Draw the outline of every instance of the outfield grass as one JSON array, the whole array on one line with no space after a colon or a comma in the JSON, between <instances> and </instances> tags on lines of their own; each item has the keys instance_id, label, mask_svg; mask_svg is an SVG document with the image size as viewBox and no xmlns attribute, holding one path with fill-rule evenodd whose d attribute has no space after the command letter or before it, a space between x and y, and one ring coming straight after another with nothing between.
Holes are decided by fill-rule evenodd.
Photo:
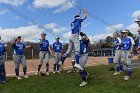
<instances>
[{"instance_id":1,"label":"outfield grass","mask_svg":"<svg viewBox=\"0 0 140 93\"><path fill-rule=\"evenodd\" d=\"M87 68L88 73L89 71L88 85L84 87L79 87L79 85L81 82L81 80L78 73L74 73L68 74L65 72L64 72L60 74L52 74L49 76L45 76L41 77L35 76L30 77L29 79L17 80L14 78L10 78L6 79L9 81L5 84L0 84L0 93L139 93L140 91L140 87L137 86L140 84L140 68L133 69L133 74L134 72L132 79L129 81L125 81L123 80L123 76L126 74L124 73L118 76L112 76L112 75L114 71L108 71L108 69L112 66L98 66L96 67L91 67Z\"/></svg>"}]
</instances>

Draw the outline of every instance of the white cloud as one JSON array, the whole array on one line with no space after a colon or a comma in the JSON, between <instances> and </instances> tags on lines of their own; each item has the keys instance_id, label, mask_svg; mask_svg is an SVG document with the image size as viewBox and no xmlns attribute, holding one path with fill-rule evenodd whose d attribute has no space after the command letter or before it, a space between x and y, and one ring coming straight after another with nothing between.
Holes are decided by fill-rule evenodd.
<instances>
[{"instance_id":1,"label":"white cloud","mask_svg":"<svg viewBox=\"0 0 140 93\"><path fill-rule=\"evenodd\" d=\"M61 27L55 23L51 23L46 25L45 24L45 28L52 31L52 33L57 34L62 33L60 32L64 32L68 30L66 27Z\"/></svg>"},{"instance_id":2,"label":"white cloud","mask_svg":"<svg viewBox=\"0 0 140 93\"><path fill-rule=\"evenodd\" d=\"M131 23L128 27L127 25L127 29L131 31L132 33L137 34L138 28L138 24L134 23L132 25Z\"/></svg>"},{"instance_id":3,"label":"white cloud","mask_svg":"<svg viewBox=\"0 0 140 93\"><path fill-rule=\"evenodd\" d=\"M2 40L7 41L9 41L13 38L17 36L22 36L23 37L25 41L29 41L36 42L36 39L37 41L40 36L40 33L45 32L45 29L43 29L36 25L32 25L30 26L22 27L14 28L6 29L0 28L0 35L2 36ZM48 28L52 29L53 32L51 33L57 33L62 31L64 27L60 27L60 30L58 27L58 29L53 26L57 25L58 24L52 23L48 24L45 25L46 29Z\"/></svg>"},{"instance_id":4,"label":"white cloud","mask_svg":"<svg viewBox=\"0 0 140 93\"><path fill-rule=\"evenodd\" d=\"M119 30L123 28L123 24L116 24L118 25L108 26L106 30L107 30L108 33L115 32L117 30Z\"/></svg>"},{"instance_id":5,"label":"white cloud","mask_svg":"<svg viewBox=\"0 0 140 93\"><path fill-rule=\"evenodd\" d=\"M66 39L69 39L71 36L71 30L70 32L64 33L62 37Z\"/></svg>"},{"instance_id":6,"label":"white cloud","mask_svg":"<svg viewBox=\"0 0 140 93\"><path fill-rule=\"evenodd\" d=\"M31 25L33 26L21 27L8 29L4 29L0 28L0 36L1 34L2 38L4 41L8 41L17 36L21 36L26 40L28 40L33 41L37 39L35 38L39 38L39 35L35 33L40 33L44 30L43 29L39 29L36 25Z\"/></svg>"},{"instance_id":7,"label":"white cloud","mask_svg":"<svg viewBox=\"0 0 140 93\"><path fill-rule=\"evenodd\" d=\"M131 17L135 18L136 17L140 17L140 10L138 10L134 12L131 16Z\"/></svg>"},{"instance_id":8,"label":"white cloud","mask_svg":"<svg viewBox=\"0 0 140 93\"><path fill-rule=\"evenodd\" d=\"M4 3L9 4L14 6L18 6L23 4L26 0L0 0L0 3Z\"/></svg>"},{"instance_id":9,"label":"white cloud","mask_svg":"<svg viewBox=\"0 0 140 93\"><path fill-rule=\"evenodd\" d=\"M73 1L63 0L34 0L33 4L35 8L56 8L58 9L54 10L54 13L58 13L64 11L65 11L73 7L72 5L74 2Z\"/></svg>"},{"instance_id":10,"label":"white cloud","mask_svg":"<svg viewBox=\"0 0 140 93\"><path fill-rule=\"evenodd\" d=\"M6 9L2 10L0 12L1 15L8 13L6 12L10 12Z\"/></svg>"},{"instance_id":11,"label":"white cloud","mask_svg":"<svg viewBox=\"0 0 140 93\"><path fill-rule=\"evenodd\" d=\"M89 38L91 42L92 43L100 41L98 40L103 40L104 39L108 36L113 36L113 34L111 33L107 33L105 34L100 34L92 36L89 36Z\"/></svg>"}]
</instances>

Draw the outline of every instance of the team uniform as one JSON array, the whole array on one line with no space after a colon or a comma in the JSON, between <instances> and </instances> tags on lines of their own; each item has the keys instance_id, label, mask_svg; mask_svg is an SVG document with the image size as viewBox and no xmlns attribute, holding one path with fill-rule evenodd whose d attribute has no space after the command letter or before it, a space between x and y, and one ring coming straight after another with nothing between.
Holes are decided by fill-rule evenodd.
<instances>
[{"instance_id":1,"label":"team uniform","mask_svg":"<svg viewBox=\"0 0 140 93\"><path fill-rule=\"evenodd\" d=\"M114 40L114 44L115 46L114 45L115 55L114 61L116 64L116 70L117 72L112 75L115 75L119 72L123 71L123 67L121 61L121 45L115 45L115 44L119 44L120 43L121 44L121 38L120 37L116 37Z\"/></svg>"},{"instance_id":2,"label":"team uniform","mask_svg":"<svg viewBox=\"0 0 140 93\"><path fill-rule=\"evenodd\" d=\"M63 64L65 59L72 51L74 47L75 50L75 54L76 64L79 64L80 50L80 44L79 37L79 33L81 30L81 23L82 23L84 19L79 19L81 18L74 20L75 21L71 23L71 27L72 33L70 34L72 34L69 41L69 44L67 52L62 56L62 62Z\"/></svg>"},{"instance_id":3,"label":"team uniform","mask_svg":"<svg viewBox=\"0 0 140 93\"><path fill-rule=\"evenodd\" d=\"M13 58L15 66L15 71L17 79L23 79L19 77L19 68L20 62L22 64L24 75L25 78L29 78L28 77L26 74L27 70L26 59L24 54L24 50L26 46L24 43L18 42L16 42L12 44L13 50Z\"/></svg>"},{"instance_id":4,"label":"team uniform","mask_svg":"<svg viewBox=\"0 0 140 93\"><path fill-rule=\"evenodd\" d=\"M5 83L6 81L6 77L5 64L5 44L4 43L0 41L0 83Z\"/></svg>"},{"instance_id":5,"label":"team uniform","mask_svg":"<svg viewBox=\"0 0 140 93\"><path fill-rule=\"evenodd\" d=\"M40 53L39 51L40 64L38 66L38 76L40 74L40 70L43 63L45 60L46 66L46 75L49 75L49 56L50 58L49 47L50 47L49 42L49 41L45 39L41 41L43 42L40 44L39 45Z\"/></svg>"},{"instance_id":6,"label":"team uniform","mask_svg":"<svg viewBox=\"0 0 140 93\"><path fill-rule=\"evenodd\" d=\"M123 38L122 41L122 47L124 59L127 69L127 76L131 77L132 61L132 57L129 57L130 53L131 46L135 44L133 38L131 37L125 37L127 38Z\"/></svg>"},{"instance_id":7,"label":"team uniform","mask_svg":"<svg viewBox=\"0 0 140 93\"><path fill-rule=\"evenodd\" d=\"M62 48L62 43L58 42L54 42L56 43L53 43L53 47L54 55L54 74L56 72L60 73L59 70L59 64L58 64L60 61Z\"/></svg>"},{"instance_id":8,"label":"team uniform","mask_svg":"<svg viewBox=\"0 0 140 93\"><path fill-rule=\"evenodd\" d=\"M138 40L138 47L140 47L140 35L139 33Z\"/></svg>"},{"instance_id":9,"label":"team uniform","mask_svg":"<svg viewBox=\"0 0 140 93\"><path fill-rule=\"evenodd\" d=\"M80 66L85 70L80 70L80 75L83 81L80 85L81 86L83 86L87 84L87 76L88 74L84 68L88 58L88 51L87 51L89 43L89 41L88 39L85 43L83 40L80 40Z\"/></svg>"}]
</instances>

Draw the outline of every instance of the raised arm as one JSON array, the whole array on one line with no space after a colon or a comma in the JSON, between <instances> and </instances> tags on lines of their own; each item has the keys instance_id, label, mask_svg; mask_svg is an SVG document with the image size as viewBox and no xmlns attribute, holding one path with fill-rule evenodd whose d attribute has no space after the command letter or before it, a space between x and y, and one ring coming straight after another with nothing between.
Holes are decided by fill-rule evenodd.
<instances>
[{"instance_id":1,"label":"raised arm","mask_svg":"<svg viewBox=\"0 0 140 93\"><path fill-rule=\"evenodd\" d=\"M84 15L82 19L86 19L88 14L87 9L84 9Z\"/></svg>"},{"instance_id":2,"label":"raised arm","mask_svg":"<svg viewBox=\"0 0 140 93\"><path fill-rule=\"evenodd\" d=\"M80 16L82 11L80 10L78 15Z\"/></svg>"}]
</instances>

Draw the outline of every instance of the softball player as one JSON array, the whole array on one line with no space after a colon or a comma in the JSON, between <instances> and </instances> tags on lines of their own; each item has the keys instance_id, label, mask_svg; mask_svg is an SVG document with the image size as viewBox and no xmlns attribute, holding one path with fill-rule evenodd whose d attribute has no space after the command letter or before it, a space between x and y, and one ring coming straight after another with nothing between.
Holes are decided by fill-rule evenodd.
<instances>
[{"instance_id":1,"label":"softball player","mask_svg":"<svg viewBox=\"0 0 140 93\"><path fill-rule=\"evenodd\" d=\"M27 70L26 59L24 53L24 49L27 48L31 48L31 45L27 46L23 43L21 41L21 36L18 36L14 41L13 43L12 41L13 54L13 58L15 65L15 69L16 77L18 80L22 79L19 75L19 67L20 63L21 63L23 67L24 77L25 78L30 78L27 76L27 72L26 74Z\"/></svg>"},{"instance_id":2,"label":"softball player","mask_svg":"<svg viewBox=\"0 0 140 93\"><path fill-rule=\"evenodd\" d=\"M70 54L74 47L75 51L75 54L76 64L73 66L80 69L82 69L80 65L79 64L80 50L79 34L79 33L81 30L81 24L87 17L87 11L85 8L84 13L84 17L82 18L80 18L81 10L78 16L77 14L74 18L75 19L71 24L71 29L72 33L71 37L69 41L69 46L67 52L63 55L61 59L62 63L64 63L64 61L69 54Z\"/></svg>"},{"instance_id":3,"label":"softball player","mask_svg":"<svg viewBox=\"0 0 140 93\"><path fill-rule=\"evenodd\" d=\"M49 61L50 53L52 53L51 49L50 48L49 42L50 41L46 40L46 33L42 33L41 36L41 38L39 43L40 53L39 52L40 64L38 66L38 70L37 75L41 76L40 75L40 70L43 63L44 60L46 64L46 75L49 75Z\"/></svg>"},{"instance_id":4,"label":"softball player","mask_svg":"<svg viewBox=\"0 0 140 93\"><path fill-rule=\"evenodd\" d=\"M5 46L4 42L1 41L1 35L0 38L0 83L6 83L6 77L5 64Z\"/></svg>"},{"instance_id":5,"label":"softball player","mask_svg":"<svg viewBox=\"0 0 140 93\"><path fill-rule=\"evenodd\" d=\"M116 32L114 34L115 39L114 40L114 46L113 44L115 52L115 57L114 61L116 64L116 72L112 75L116 75L120 74L121 71L123 71L123 69L121 61L121 37L120 39L119 34L120 33Z\"/></svg>"},{"instance_id":6,"label":"softball player","mask_svg":"<svg viewBox=\"0 0 140 93\"><path fill-rule=\"evenodd\" d=\"M140 61L140 27L138 30L139 37L138 35L138 46L137 50L138 54L138 58Z\"/></svg>"},{"instance_id":7,"label":"softball player","mask_svg":"<svg viewBox=\"0 0 140 93\"><path fill-rule=\"evenodd\" d=\"M124 77L124 80L129 80L131 76L131 72L132 73L131 71L132 67L132 62L133 54L132 56L133 52L133 48L135 43L134 42L133 38L129 36L128 37L128 32L130 31L127 30L123 30L122 33L123 38L122 41L122 47L124 59L127 69L127 76Z\"/></svg>"},{"instance_id":8,"label":"softball player","mask_svg":"<svg viewBox=\"0 0 140 93\"><path fill-rule=\"evenodd\" d=\"M53 43L53 47L54 57L54 73L53 71L54 75L56 72L59 73L60 73L59 68L59 64L58 64L60 61L62 48L62 43L59 42L60 37L59 39L59 37L56 37L56 42Z\"/></svg>"},{"instance_id":9,"label":"softball player","mask_svg":"<svg viewBox=\"0 0 140 93\"><path fill-rule=\"evenodd\" d=\"M80 66L81 66L83 70L80 70L80 75L83 81L80 85L80 86L84 86L88 84L87 82L87 78L88 74L84 68L88 58L88 51L87 51L89 43L90 42L86 35L86 34L81 33L82 40L81 38L80 43Z\"/></svg>"}]
</instances>

